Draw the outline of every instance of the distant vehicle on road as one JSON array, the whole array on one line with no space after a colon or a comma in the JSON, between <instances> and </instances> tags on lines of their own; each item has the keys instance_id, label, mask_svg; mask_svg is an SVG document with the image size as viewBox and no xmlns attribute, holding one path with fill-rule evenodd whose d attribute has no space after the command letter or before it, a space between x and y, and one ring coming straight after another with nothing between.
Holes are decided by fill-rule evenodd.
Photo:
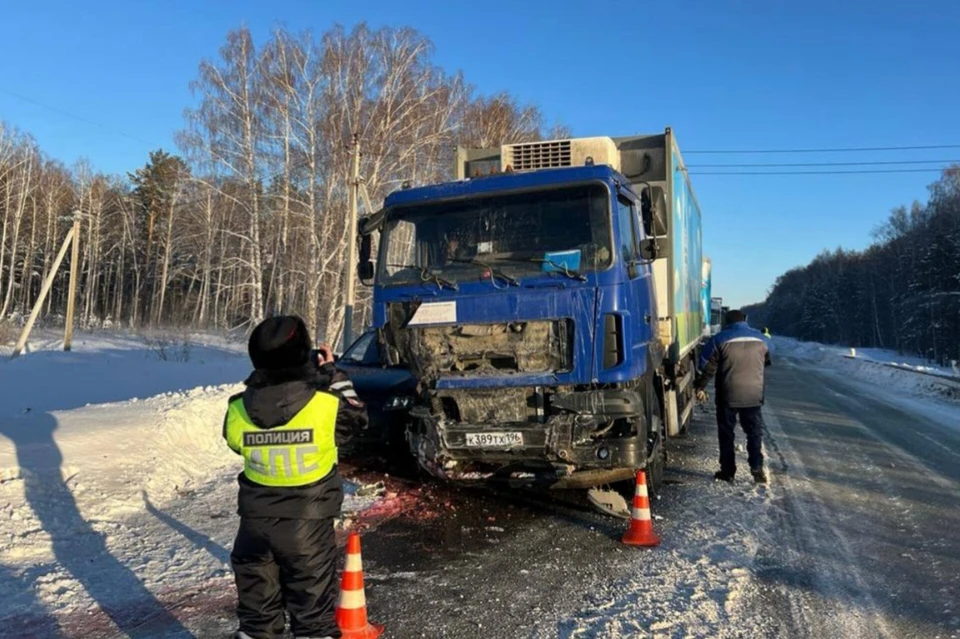
<instances>
[{"instance_id":1,"label":"distant vehicle on road","mask_svg":"<svg viewBox=\"0 0 960 639\"><path fill-rule=\"evenodd\" d=\"M710 301L711 310L710 313L710 335L716 335L722 328L724 318L725 308L722 303L722 297L713 297Z\"/></svg>"},{"instance_id":2,"label":"distant vehicle on road","mask_svg":"<svg viewBox=\"0 0 960 639\"><path fill-rule=\"evenodd\" d=\"M383 362L375 329L369 329L359 336L336 360L336 366L349 376L360 399L367 404L370 423L369 429L354 440L358 447L380 444L398 445L398 453L407 453L404 435L409 419L409 410L413 403L416 381L406 365L391 366Z\"/></svg>"}]
</instances>

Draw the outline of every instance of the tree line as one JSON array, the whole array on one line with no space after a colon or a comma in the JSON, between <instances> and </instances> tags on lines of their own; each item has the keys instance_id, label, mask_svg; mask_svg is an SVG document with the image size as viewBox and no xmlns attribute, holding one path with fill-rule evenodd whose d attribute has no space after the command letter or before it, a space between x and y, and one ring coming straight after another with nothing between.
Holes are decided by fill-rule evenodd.
<instances>
[{"instance_id":1,"label":"tree line","mask_svg":"<svg viewBox=\"0 0 960 639\"><path fill-rule=\"evenodd\" d=\"M928 201L894 209L887 220L874 233L874 243L864 251L826 250L804 267L792 269L778 278L764 303L747 309L754 325L766 324L777 333L806 340L860 347L880 347L941 362L960 359L960 166L945 170L939 179L930 185Z\"/></svg>"},{"instance_id":2,"label":"tree line","mask_svg":"<svg viewBox=\"0 0 960 639\"><path fill-rule=\"evenodd\" d=\"M332 341L343 331L344 263L348 246L348 196L352 169L351 141L356 134L361 144L361 178L374 205L404 181L420 184L452 178L455 145L488 146L570 135L562 126L547 128L542 110L505 93L482 95L458 72L450 73L433 63L433 45L425 36L410 28L371 28L362 24L350 30L338 26L318 36L277 29L260 45L246 28L229 32L216 60L203 60L191 86L196 103L186 111L184 129L176 134L178 152L151 151L144 165L123 176L99 173L85 160L70 168L44 154L30 136L0 121L0 322L28 315L77 211L82 227L76 320L83 327L172 325L222 329L246 328L273 312L297 312L319 336ZM45 322L62 322L68 287L69 257L43 306ZM355 329L367 321L362 298Z\"/></svg>"}]
</instances>

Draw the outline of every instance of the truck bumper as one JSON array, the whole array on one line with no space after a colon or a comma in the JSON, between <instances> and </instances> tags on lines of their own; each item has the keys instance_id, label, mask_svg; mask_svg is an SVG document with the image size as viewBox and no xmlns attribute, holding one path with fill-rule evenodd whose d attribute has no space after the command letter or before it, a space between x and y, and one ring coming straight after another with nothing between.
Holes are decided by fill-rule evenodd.
<instances>
[{"instance_id":1,"label":"truck bumper","mask_svg":"<svg viewBox=\"0 0 960 639\"><path fill-rule=\"evenodd\" d=\"M625 477L646 464L648 435L643 402L637 392L621 389L546 394L543 414L521 422L469 423L452 420L421 407L412 412L418 423L411 433L411 448L426 469L436 475L451 479L467 474L493 474L504 468L539 468L555 474L559 468L562 474L579 473L585 471L622 470ZM499 436L509 439L509 443L489 443Z\"/></svg>"}]
</instances>

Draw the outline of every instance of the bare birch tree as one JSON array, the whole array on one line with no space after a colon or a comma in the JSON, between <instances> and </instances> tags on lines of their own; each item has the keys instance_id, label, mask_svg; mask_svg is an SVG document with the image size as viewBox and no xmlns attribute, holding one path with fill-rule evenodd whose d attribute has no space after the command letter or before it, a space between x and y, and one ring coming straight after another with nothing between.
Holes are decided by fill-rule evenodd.
<instances>
[{"instance_id":1,"label":"bare birch tree","mask_svg":"<svg viewBox=\"0 0 960 639\"><path fill-rule=\"evenodd\" d=\"M144 165L123 176L100 175L85 161L69 170L49 160L30 138L0 122L0 320L29 310L77 209L82 212L79 318L86 326L186 324L227 329L253 325L268 312L293 312L302 315L319 338L334 342L343 331L344 263L349 242L356 240L347 224L351 169L350 142L355 133L361 141L361 179L374 205L406 179L421 185L451 178L454 144L486 145L535 139L564 131L545 132L542 112L504 93L489 97L475 93L459 73L448 73L434 63L432 42L408 28L371 28L363 23L349 30L338 26L318 36L277 29L259 44L245 28L229 32L216 60L202 61L192 87L198 103L186 112L186 129L177 136L182 158L160 151L151 152ZM66 303L67 268L65 264L46 301L47 321L59 321ZM359 286L355 318L360 325L369 319L365 306L370 291Z\"/></svg>"}]
</instances>

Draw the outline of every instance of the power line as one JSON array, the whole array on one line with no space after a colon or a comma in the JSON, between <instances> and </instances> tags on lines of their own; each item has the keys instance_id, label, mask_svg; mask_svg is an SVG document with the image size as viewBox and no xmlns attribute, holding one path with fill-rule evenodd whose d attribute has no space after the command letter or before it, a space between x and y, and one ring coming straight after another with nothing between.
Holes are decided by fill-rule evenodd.
<instances>
[{"instance_id":1,"label":"power line","mask_svg":"<svg viewBox=\"0 0 960 639\"><path fill-rule=\"evenodd\" d=\"M683 150L684 155L697 154L777 154L800 153L831 153L854 152L869 152L913 150L955 149L960 148L960 144L946 144L941 145L894 146L876 147L845 147L823 148L777 149L728 150Z\"/></svg>"},{"instance_id":2,"label":"power line","mask_svg":"<svg viewBox=\"0 0 960 639\"><path fill-rule=\"evenodd\" d=\"M736 176L747 175L751 176L762 175L832 175L855 174L883 174L906 173L940 173L950 167L943 167L939 168L894 169L838 170L810 171L731 171L727 172L715 171L690 171L690 175L719 175Z\"/></svg>"},{"instance_id":3,"label":"power line","mask_svg":"<svg viewBox=\"0 0 960 639\"><path fill-rule=\"evenodd\" d=\"M0 92L16 99L44 108L62 115L101 129L108 132L154 147L161 146L138 137L109 127L103 124L85 117L42 102L17 93L4 88L0 88Z\"/></svg>"},{"instance_id":4,"label":"power line","mask_svg":"<svg viewBox=\"0 0 960 639\"><path fill-rule=\"evenodd\" d=\"M769 154L871 152L948 149L960 149L960 144L934 145L813 148L787 149L759 149L737 150L730 149L710 150L685 150L684 154ZM960 160L903 160L893 161L831 162L807 163L753 163L731 164L690 164L688 168L750 168L779 167L788 168L850 166L908 165L952 163L960 163ZM799 171L690 171L696 175L747 175L838 175L849 174L942 172L946 167L936 168ZM126 138L154 147L163 146L147 140L107 126L99 122L9 90L5 88L0 88L1 93ZM285 170L259 178L265 182L284 175ZM308 163L308 158L291 163L290 169L295 170ZM192 204L207 198L198 198L185 203Z\"/></svg>"},{"instance_id":5,"label":"power line","mask_svg":"<svg viewBox=\"0 0 960 639\"><path fill-rule=\"evenodd\" d=\"M790 163L769 163L719 164L688 164L687 168L749 168L772 167L823 167L846 166L866 166L899 165L940 164L960 163L960 160L947 159L943 160L904 160L882 161L836 162Z\"/></svg>"}]
</instances>

